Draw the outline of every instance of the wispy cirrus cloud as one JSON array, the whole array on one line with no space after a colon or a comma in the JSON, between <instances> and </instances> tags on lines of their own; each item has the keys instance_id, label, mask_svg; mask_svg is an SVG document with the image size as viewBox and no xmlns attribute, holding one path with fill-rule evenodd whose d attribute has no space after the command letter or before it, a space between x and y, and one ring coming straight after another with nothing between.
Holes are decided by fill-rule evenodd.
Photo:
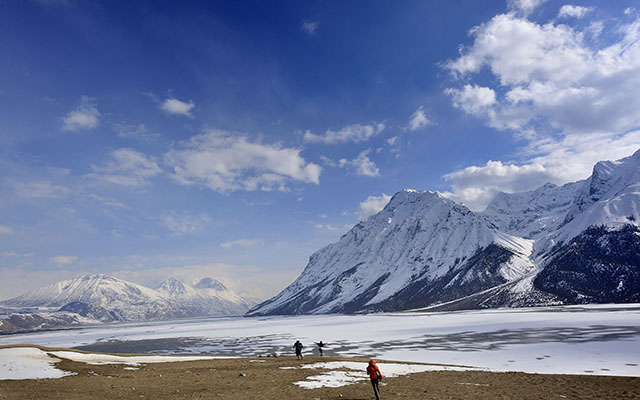
<instances>
[{"instance_id":1,"label":"wispy cirrus cloud","mask_svg":"<svg viewBox=\"0 0 640 400\"><path fill-rule=\"evenodd\" d=\"M63 198L69 196L72 192L72 190L64 186L55 184L48 181L26 182L20 182L12 180L8 180L9 184L20 197L31 199L46 198Z\"/></svg>"},{"instance_id":2,"label":"wispy cirrus cloud","mask_svg":"<svg viewBox=\"0 0 640 400\"><path fill-rule=\"evenodd\" d=\"M304 134L303 138L306 142L332 144L351 142L359 143L367 141L372 137L383 131L386 128L384 123L374 123L368 124L350 124L336 131L330 129L325 132L324 135L317 135L308 130Z\"/></svg>"},{"instance_id":3,"label":"wispy cirrus cloud","mask_svg":"<svg viewBox=\"0 0 640 400\"><path fill-rule=\"evenodd\" d=\"M319 26L319 22L317 21L311 21L303 20L301 24L301 28L304 32L310 36L314 36L315 35L317 31Z\"/></svg>"},{"instance_id":4,"label":"wispy cirrus cloud","mask_svg":"<svg viewBox=\"0 0 640 400\"><path fill-rule=\"evenodd\" d=\"M288 190L288 182L297 182L318 184L322 168L316 164L306 161L301 155L301 149L283 147L279 144L266 144L250 140L247 135L218 130L210 130L206 133L194 136L187 141L181 143L174 149L165 154L164 163L172 169L171 175L179 184L202 186L218 192L225 193L241 190L248 191L260 190L265 191L277 190L282 191Z\"/></svg>"},{"instance_id":5,"label":"wispy cirrus cloud","mask_svg":"<svg viewBox=\"0 0 640 400\"><path fill-rule=\"evenodd\" d=\"M88 96L82 96L78 106L64 116L62 120L63 122L63 130L75 132L83 130L90 130L94 129L98 126L100 117L101 115L97 108L96 99Z\"/></svg>"},{"instance_id":6,"label":"wispy cirrus cloud","mask_svg":"<svg viewBox=\"0 0 640 400\"><path fill-rule=\"evenodd\" d=\"M220 243L220 246L227 249L235 247L252 247L260 245L263 242L259 239L251 238L240 238L242 239L231 240L233 241L228 241Z\"/></svg>"},{"instance_id":7,"label":"wispy cirrus cloud","mask_svg":"<svg viewBox=\"0 0 640 400\"><path fill-rule=\"evenodd\" d=\"M150 141L157 138L160 134L152 132L143 124L134 125L122 123L117 123L113 125L113 130L117 133L119 138L133 139L143 141Z\"/></svg>"},{"instance_id":8,"label":"wispy cirrus cloud","mask_svg":"<svg viewBox=\"0 0 640 400\"><path fill-rule=\"evenodd\" d=\"M62 266L66 266L75 263L78 257L77 256L63 255L59 255L50 258L50 261L57 266L61 267Z\"/></svg>"},{"instance_id":9,"label":"wispy cirrus cloud","mask_svg":"<svg viewBox=\"0 0 640 400\"><path fill-rule=\"evenodd\" d=\"M204 231L213 223L213 219L208 214L204 213L193 215L186 214L180 215L173 211L163 215L160 222L162 226L169 230L173 236L178 236L194 234Z\"/></svg>"},{"instance_id":10,"label":"wispy cirrus cloud","mask_svg":"<svg viewBox=\"0 0 640 400\"><path fill-rule=\"evenodd\" d=\"M103 166L92 166L93 172L87 176L99 182L134 187L148 185L149 179L161 173L162 171L154 157L145 154L129 148L121 148L111 152L109 158Z\"/></svg>"}]
</instances>

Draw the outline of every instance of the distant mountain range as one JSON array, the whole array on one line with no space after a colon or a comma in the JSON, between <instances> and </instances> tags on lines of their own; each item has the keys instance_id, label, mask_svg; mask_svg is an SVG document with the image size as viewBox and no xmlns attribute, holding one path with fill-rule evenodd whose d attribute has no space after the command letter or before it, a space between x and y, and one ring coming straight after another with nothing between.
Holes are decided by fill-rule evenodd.
<instances>
[{"instance_id":1,"label":"distant mountain range","mask_svg":"<svg viewBox=\"0 0 640 400\"><path fill-rule=\"evenodd\" d=\"M560 186L547 184L535 190L521 193L499 193L483 212L475 212L434 192L406 190L396 193L383 210L356 225L338 241L314 253L298 279L276 296L252 308L247 315L346 313L419 309L445 310L564 304L640 302L640 150L633 155L620 160L598 162L589 179Z\"/></svg>"},{"instance_id":2,"label":"distant mountain range","mask_svg":"<svg viewBox=\"0 0 640 400\"><path fill-rule=\"evenodd\" d=\"M0 303L0 333L56 328L60 326L119 321L144 321L216 315L272 315L375 312L418 309L445 310L571 304L640 302L640 155L640 151L622 160L598 162L589 179L560 186L548 184L527 193L499 193L483 212L475 212L435 192L406 190L396 193L383 210L356 225L337 242L314 253L300 276L278 295L257 305L258 300L240 297L214 279L206 278L192 286L170 277L156 290L106 275L88 275L54 284Z\"/></svg>"},{"instance_id":3,"label":"distant mountain range","mask_svg":"<svg viewBox=\"0 0 640 400\"><path fill-rule=\"evenodd\" d=\"M87 275L53 284L0 303L5 310L0 310L0 332L12 332L32 330L36 328L52 328L63 325L72 325L121 321L149 321L201 316L242 315L259 300L249 299L239 296L219 282L211 278L204 278L192 287L174 278L169 278L156 290L111 276L100 275Z\"/></svg>"}]
</instances>

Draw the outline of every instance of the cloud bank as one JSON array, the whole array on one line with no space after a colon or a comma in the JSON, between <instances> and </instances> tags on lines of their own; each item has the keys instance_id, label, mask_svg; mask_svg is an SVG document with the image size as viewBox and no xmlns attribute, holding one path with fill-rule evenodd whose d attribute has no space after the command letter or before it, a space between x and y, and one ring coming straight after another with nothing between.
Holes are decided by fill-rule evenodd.
<instances>
[{"instance_id":1,"label":"cloud bank","mask_svg":"<svg viewBox=\"0 0 640 400\"><path fill-rule=\"evenodd\" d=\"M259 190L266 191L278 190L287 191L289 182L297 182L318 184L322 168L316 164L305 161L299 149L283 147L279 144L268 144L252 141L245 135L217 130L211 130L206 133L194 136L166 154L163 161L172 170L171 175L179 184L201 186L222 193L227 193L240 190L249 191Z\"/></svg>"},{"instance_id":2,"label":"cloud bank","mask_svg":"<svg viewBox=\"0 0 640 400\"><path fill-rule=\"evenodd\" d=\"M476 209L482 209L497 191L511 192L532 189L547 182L560 183L582 179L588 176L594 163L601 160L623 158L639 148L640 106L640 60L640 19L614 26L595 19L576 28L567 23L540 23L529 21L525 16L543 2L512 1L511 9L522 11L497 15L487 22L470 30L472 44L462 47L458 58L447 61L444 66L461 85L445 89L454 107L483 120L487 126L514 134L514 139L526 142L512 162L488 161L485 165L471 166L447 174L443 177L451 182L453 191L450 195ZM592 10L584 7L562 6L557 16L564 18L587 18ZM496 85L486 85L486 78L479 83L482 71L488 71ZM595 39L605 27L609 43Z\"/></svg>"}]
</instances>

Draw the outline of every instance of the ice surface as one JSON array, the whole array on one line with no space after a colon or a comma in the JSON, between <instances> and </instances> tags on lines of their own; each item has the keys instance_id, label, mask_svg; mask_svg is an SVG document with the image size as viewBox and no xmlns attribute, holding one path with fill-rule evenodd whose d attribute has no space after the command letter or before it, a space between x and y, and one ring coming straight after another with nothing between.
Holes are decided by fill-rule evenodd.
<instances>
[{"instance_id":1,"label":"ice surface","mask_svg":"<svg viewBox=\"0 0 640 400\"><path fill-rule=\"evenodd\" d=\"M640 304L627 304L492 310L442 313L399 313L360 315L322 315L291 317L245 318L207 318L149 323L136 323L89 327L67 331L53 331L0 337L0 345L31 343L51 347L66 347L85 346L92 351L117 352L146 352L184 354L206 354L254 357L274 354L291 354L293 344L297 338L306 345L304 355L317 354L313 342L321 340L326 343L325 354L332 356L354 356L390 360L468 366L496 371L519 371L535 373L553 373L640 376L640 345Z\"/></svg>"}]
</instances>

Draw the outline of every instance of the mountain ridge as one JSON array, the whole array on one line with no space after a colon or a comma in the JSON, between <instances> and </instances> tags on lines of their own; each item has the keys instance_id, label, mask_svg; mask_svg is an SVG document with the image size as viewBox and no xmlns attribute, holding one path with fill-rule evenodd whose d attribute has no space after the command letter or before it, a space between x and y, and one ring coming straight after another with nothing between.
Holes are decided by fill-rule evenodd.
<instances>
[{"instance_id":1,"label":"mountain ridge","mask_svg":"<svg viewBox=\"0 0 640 400\"><path fill-rule=\"evenodd\" d=\"M624 271L627 296L603 295L589 297L600 302L610 298L629 302L640 289L640 264L632 250L617 258L597 246L597 240L589 237L590 227L604 227L598 233L602 241L634 243L634 235L640 235L640 151L617 161L601 161L594 166L592 175L587 179L562 185L546 184L534 190L512 194L501 193L481 212L474 212L436 192L406 189L396 193L382 210L356 225L337 241L314 253L300 276L279 294L249 310L248 315L299 314L312 313L394 311L435 306L464 299L464 307L474 308L525 305L572 304L592 292L579 278L580 274L597 277L599 265L609 265L611 271ZM572 298L537 279L547 266L557 279L562 274L563 282L575 286ZM588 265L573 266L571 271L565 271L567 253L592 261ZM582 248L579 253L571 252L571 246Z\"/></svg>"}]
</instances>

